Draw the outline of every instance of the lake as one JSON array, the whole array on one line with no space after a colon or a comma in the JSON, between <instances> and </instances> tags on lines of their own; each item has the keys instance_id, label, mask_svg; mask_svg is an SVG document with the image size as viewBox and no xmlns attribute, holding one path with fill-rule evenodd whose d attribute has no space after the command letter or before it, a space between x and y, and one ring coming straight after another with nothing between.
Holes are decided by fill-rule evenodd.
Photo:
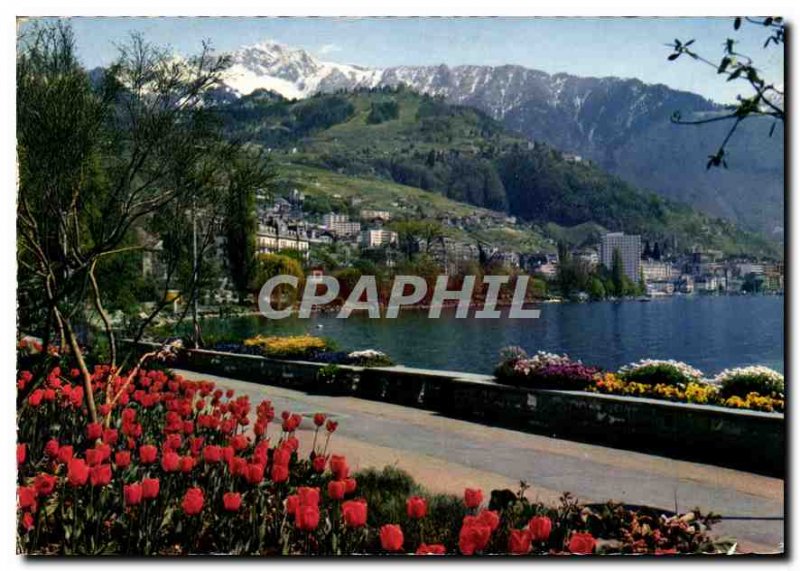
<instances>
[{"instance_id":1,"label":"lake","mask_svg":"<svg viewBox=\"0 0 800 571\"><path fill-rule=\"evenodd\" d=\"M530 353L540 350L566 354L585 363L612 369L643 358L674 359L687 362L710 376L728 367L759 364L784 372L784 298L776 296L677 296L645 302L632 301L573 304L542 304L540 319L456 319L452 313L444 313L441 319L427 319L427 311L405 311L396 319L370 319L355 312L349 319L336 319L335 314L271 321L261 317L239 317L225 320L207 319L201 323L206 334L233 334L242 339L259 333L278 335L308 333L333 339L341 350L377 349L386 352L399 364L408 366L485 373L491 373L503 347L516 344Z\"/></svg>"}]
</instances>

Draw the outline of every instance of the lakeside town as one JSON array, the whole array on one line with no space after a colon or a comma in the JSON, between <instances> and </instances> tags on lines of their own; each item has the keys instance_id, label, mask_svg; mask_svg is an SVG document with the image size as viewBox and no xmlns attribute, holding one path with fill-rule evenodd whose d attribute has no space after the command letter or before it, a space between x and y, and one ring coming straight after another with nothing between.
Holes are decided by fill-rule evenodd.
<instances>
[{"instance_id":1,"label":"lakeside town","mask_svg":"<svg viewBox=\"0 0 800 571\"><path fill-rule=\"evenodd\" d=\"M254 254L258 260L271 260L275 268L275 256L297 261L305 273L318 276L327 271L341 272L347 269L397 271L397 265L415 256L425 256L445 275L463 275L477 269L486 273L525 274L537 279L539 286L534 292L533 299L584 301L620 297L636 297L642 300L664 296L696 294L734 295L747 294L783 294L785 269L782 261L726 256L720 251L711 250L682 252L676 242L643 240L641 236L617 232L598 233L579 247L570 248L551 239L547 251L524 251L451 237L453 233L468 235L478 229L504 228L525 225L514 217L489 211L475 211L463 216L446 216L420 220L425 226L419 230L392 211L363 207L361 199L354 197L345 202L347 211L319 213L304 210L305 194L293 188L285 197L274 197L265 191L256 192ZM210 305L235 303L239 298L224 272L204 298ZM165 270L159 264L160 243L142 256L142 276L157 279ZM220 268L228 269L226 236L221 232L213 236L214 247L207 253ZM614 292L613 277L616 263L628 286ZM169 295L178 300L181 292L172 290ZM391 207L402 210L402 205L395 203ZM332 195L333 200L342 200L340 195ZM331 253L336 253L334 265L331 261Z\"/></svg>"}]
</instances>

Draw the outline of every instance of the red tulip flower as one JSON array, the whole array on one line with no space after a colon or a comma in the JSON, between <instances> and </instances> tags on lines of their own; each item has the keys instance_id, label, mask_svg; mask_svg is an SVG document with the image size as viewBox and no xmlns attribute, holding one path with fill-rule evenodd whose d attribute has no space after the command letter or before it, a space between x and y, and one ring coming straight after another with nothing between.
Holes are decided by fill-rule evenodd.
<instances>
[{"instance_id":1,"label":"red tulip flower","mask_svg":"<svg viewBox=\"0 0 800 571\"><path fill-rule=\"evenodd\" d=\"M37 507L37 492L35 488L31 486L19 487L17 489L19 509L35 511Z\"/></svg>"},{"instance_id":2,"label":"red tulip flower","mask_svg":"<svg viewBox=\"0 0 800 571\"><path fill-rule=\"evenodd\" d=\"M126 505L131 506L137 505L141 503L143 494L142 485L139 483L125 484L123 490L124 500Z\"/></svg>"},{"instance_id":3,"label":"red tulip flower","mask_svg":"<svg viewBox=\"0 0 800 571\"><path fill-rule=\"evenodd\" d=\"M271 480L275 483L282 483L287 481L289 476L289 472L288 467L281 465L273 465L271 472Z\"/></svg>"},{"instance_id":4,"label":"red tulip flower","mask_svg":"<svg viewBox=\"0 0 800 571\"><path fill-rule=\"evenodd\" d=\"M295 513L295 524L298 529L304 531L312 531L316 529L319 523L320 515L319 509L316 505L310 504L304 505L301 498L300 505L297 506Z\"/></svg>"},{"instance_id":5,"label":"red tulip flower","mask_svg":"<svg viewBox=\"0 0 800 571\"><path fill-rule=\"evenodd\" d=\"M73 446L69 445L60 446L57 457L59 462L64 464L68 464L73 457L74 452L73 450Z\"/></svg>"},{"instance_id":6,"label":"red tulip flower","mask_svg":"<svg viewBox=\"0 0 800 571\"><path fill-rule=\"evenodd\" d=\"M526 554L530 551L531 545L531 532L527 529L518 530L513 528L510 532L509 541L509 552L513 554Z\"/></svg>"},{"instance_id":7,"label":"red tulip flower","mask_svg":"<svg viewBox=\"0 0 800 571\"><path fill-rule=\"evenodd\" d=\"M353 478L348 478L344 480L345 486L345 493L348 495L354 493L357 487L357 481Z\"/></svg>"},{"instance_id":8,"label":"red tulip flower","mask_svg":"<svg viewBox=\"0 0 800 571\"><path fill-rule=\"evenodd\" d=\"M158 496L160 488L160 480L153 478L144 478L142 481L142 491L143 499L147 500L154 499Z\"/></svg>"},{"instance_id":9,"label":"red tulip flower","mask_svg":"<svg viewBox=\"0 0 800 571\"><path fill-rule=\"evenodd\" d=\"M361 499L342 502L341 507L342 513L345 524L347 527L356 528L366 526L367 512L367 505L365 500Z\"/></svg>"},{"instance_id":10,"label":"red tulip flower","mask_svg":"<svg viewBox=\"0 0 800 571\"><path fill-rule=\"evenodd\" d=\"M349 474L349 468L345 457L340 455L332 455L330 459L330 468L333 473L335 478L339 480L343 480L347 478Z\"/></svg>"},{"instance_id":11,"label":"red tulip flower","mask_svg":"<svg viewBox=\"0 0 800 571\"><path fill-rule=\"evenodd\" d=\"M140 460L142 464L151 464L155 462L157 458L157 450L156 446L152 445L142 445L139 449Z\"/></svg>"},{"instance_id":12,"label":"red tulip flower","mask_svg":"<svg viewBox=\"0 0 800 571\"><path fill-rule=\"evenodd\" d=\"M402 550L403 543L404 539L402 530L399 525L391 524L381 526L380 531L380 539L382 548L387 551L394 552L398 552Z\"/></svg>"},{"instance_id":13,"label":"red tulip flower","mask_svg":"<svg viewBox=\"0 0 800 571\"><path fill-rule=\"evenodd\" d=\"M165 451L162 456L161 465L163 470L168 473L175 472L179 469L180 460L180 456L176 453L172 451Z\"/></svg>"},{"instance_id":14,"label":"red tulip flower","mask_svg":"<svg viewBox=\"0 0 800 571\"><path fill-rule=\"evenodd\" d=\"M528 528L531 533L532 540L535 542L545 542L549 539L552 528L552 522L549 517L543 516L535 516L529 521Z\"/></svg>"},{"instance_id":15,"label":"red tulip flower","mask_svg":"<svg viewBox=\"0 0 800 571\"><path fill-rule=\"evenodd\" d=\"M571 537L567 547L571 554L591 554L594 552L596 545L596 540L590 533L584 532L575 532Z\"/></svg>"},{"instance_id":16,"label":"red tulip flower","mask_svg":"<svg viewBox=\"0 0 800 571\"><path fill-rule=\"evenodd\" d=\"M57 439L53 438L47 442L44 448L44 452L48 457L53 458L57 457L59 448L59 443Z\"/></svg>"},{"instance_id":17,"label":"red tulip flower","mask_svg":"<svg viewBox=\"0 0 800 571\"><path fill-rule=\"evenodd\" d=\"M410 519L420 519L425 517L427 513L427 503L424 498L417 496L413 496L408 499L406 504L407 510L407 514Z\"/></svg>"},{"instance_id":18,"label":"red tulip flower","mask_svg":"<svg viewBox=\"0 0 800 571\"><path fill-rule=\"evenodd\" d=\"M297 494L299 497L300 505L307 505L318 506L320 498L320 493L319 488L313 487L297 487Z\"/></svg>"},{"instance_id":19,"label":"red tulip flower","mask_svg":"<svg viewBox=\"0 0 800 571\"><path fill-rule=\"evenodd\" d=\"M67 479L71 486L82 486L86 484L89 478L90 471L85 461L77 458L73 458L68 462Z\"/></svg>"},{"instance_id":20,"label":"red tulip flower","mask_svg":"<svg viewBox=\"0 0 800 571\"><path fill-rule=\"evenodd\" d=\"M223 503L225 511L232 512L238 511L241 506L242 502L241 494L233 492L226 492L223 497Z\"/></svg>"},{"instance_id":21,"label":"red tulip flower","mask_svg":"<svg viewBox=\"0 0 800 571\"><path fill-rule=\"evenodd\" d=\"M337 500L341 500L345 497L346 487L344 481L333 480L328 483L328 495L330 499Z\"/></svg>"},{"instance_id":22,"label":"red tulip flower","mask_svg":"<svg viewBox=\"0 0 800 571\"><path fill-rule=\"evenodd\" d=\"M183 510L186 515L197 515L202 511L204 500L204 496L202 490L196 487L191 487L185 494L181 504Z\"/></svg>"},{"instance_id":23,"label":"red tulip flower","mask_svg":"<svg viewBox=\"0 0 800 571\"><path fill-rule=\"evenodd\" d=\"M207 445L203 450L203 458L206 463L219 463L222 457L221 447L214 445Z\"/></svg>"},{"instance_id":24,"label":"red tulip flower","mask_svg":"<svg viewBox=\"0 0 800 571\"><path fill-rule=\"evenodd\" d=\"M190 473L193 469L195 465L195 460L190 456L180 456L179 468L181 472L185 474Z\"/></svg>"},{"instance_id":25,"label":"red tulip flower","mask_svg":"<svg viewBox=\"0 0 800 571\"><path fill-rule=\"evenodd\" d=\"M128 451L116 451L114 458L114 463L118 469L123 469L129 466L131 461L131 453Z\"/></svg>"},{"instance_id":26,"label":"red tulip flower","mask_svg":"<svg viewBox=\"0 0 800 571\"><path fill-rule=\"evenodd\" d=\"M98 422L88 423L86 430L87 438L92 441L101 438L103 429L102 425Z\"/></svg>"},{"instance_id":27,"label":"red tulip flower","mask_svg":"<svg viewBox=\"0 0 800 571\"><path fill-rule=\"evenodd\" d=\"M18 443L16 448L16 452L17 464L22 465L25 461L27 453L27 445L24 443Z\"/></svg>"},{"instance_id":28,"label":"red tulip flower","mask_svg":"<svg viewBox=\"0 0 800 571\"><path fill-rule=\"evenodd\" d=\"M90 473L90 482L92 486L104 486L110 483L112 474L110 465L106 464L102 464L97 466L92 467Z\"/></svg>"},{"instance_id":29,"label":"red tulip flower","mask_svg":"<svg viewBox=\"0 0 800 571\"><path fill-rule=\"evenodd\" d=\"M479 489L466 488L464 494L464 502L467 508L474 509L481 505L483 498L483 492Z\"/></svg>"},{"instance_id":30,"label":"red tulip flower","mask_svg":"<svg viewBox=\"0 0 800 571\"><path fill-rule=\"evenodd\" d=\"M500 520L499 514L496 511L485 509L479 513L477 517L479 522L490 527L491 531L494 531L499 526Z\"/></svg>"},{"instance_id":31,"label":"red tulip flower","mask_svg":"<svg viewBox=\"0 0 800 571\"><path fill-rule=\"evenodd\" d=\"M324 473L327 463L327 459L324 455L319 455L315 456L312 462L312 466L313 470L317 473Z\"/></svg>"},{"instance_id":32,"label":"red tulip flower","mask_svg":"<svg viewBox=\"0 0 800 571\"><path fill-rule=\"evenodd\" d=\"M326 419L325 415L321 413L315 413L313 419L314 424L318 427L320 427L325 423Z\"/></svg>"},{"instance_id":33,"label":"red tulip flower","mask_svg":"<svg viewBox=\"0 0 800 571\"><path fill-rule=\"evenodd\" d=\"M52 475L44 473L40 473L35 477L34 484L36 491L39 496L49 496L54 490L58 479Z\"/></svg>"}]
</instances>

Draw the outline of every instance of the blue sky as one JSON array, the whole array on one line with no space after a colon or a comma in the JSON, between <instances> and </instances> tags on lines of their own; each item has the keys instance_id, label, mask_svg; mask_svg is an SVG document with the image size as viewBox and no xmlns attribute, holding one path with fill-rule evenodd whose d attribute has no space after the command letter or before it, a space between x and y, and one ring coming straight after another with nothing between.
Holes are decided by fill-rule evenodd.
<instances>
[{"instance_id":1,"label":"blue sky","mask_svg":"<svg viewBox=\"0 0 800 571\"><path fill-rule=\"evenodd\" d=\"M202 39L210 39L217 50L226 51L268 39L303 48L323 59L375 67L400 65L517 64L551 73L562 72L585 76L603 76L636 77L648 83L663 83L671 87L696 92L720 102L733 101L742 84L728 83L704 65L689 61L666 62L670 50L664 45L678 38L684 40L695 38L697 51L717 61L721 56L722 45L727 37L736 37L743 52L753 55L770 81L783 84L783 52L779 49L762 47L765 36L761 28L746 26L734 33L730 18L358 18L198 18L72 18L81 56L87 67L107 64L115 56L115 43L123 42L130 31L140 31L153 43L169 45L184 54L197 52Z\"/></svg>"}]
</instances>

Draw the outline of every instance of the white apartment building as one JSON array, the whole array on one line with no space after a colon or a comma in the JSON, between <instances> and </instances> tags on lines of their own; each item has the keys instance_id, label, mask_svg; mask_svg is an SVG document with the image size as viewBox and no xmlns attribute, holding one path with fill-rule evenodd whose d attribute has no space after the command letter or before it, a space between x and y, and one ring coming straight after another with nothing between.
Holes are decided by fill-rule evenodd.
<instances>
[{"instance_id":1,"label":"white apartment building","mask_svg":"<svg viewBox=\"0 0 800 571\"><path fill-rule=\"evenodd\" d=\"M329 213L324 215L322 221L324 226L332 233L336 235L347 236L357 235L361 231L361 226L359 222L349 222L349 215L343 214Z\"/></svg>"},{"instance_id":2,"label":"white apartment building","mask_svg":"<svg viewBox=\"0 0 800 571\"><path fill-rule=\"evenodd\" d=\"M397 244L398 240L398 236L397 232L378 228L380 229L369 229L361 232L361 243L364 248L374 248L391 244Z\"/></svg>"}]
</instances>

